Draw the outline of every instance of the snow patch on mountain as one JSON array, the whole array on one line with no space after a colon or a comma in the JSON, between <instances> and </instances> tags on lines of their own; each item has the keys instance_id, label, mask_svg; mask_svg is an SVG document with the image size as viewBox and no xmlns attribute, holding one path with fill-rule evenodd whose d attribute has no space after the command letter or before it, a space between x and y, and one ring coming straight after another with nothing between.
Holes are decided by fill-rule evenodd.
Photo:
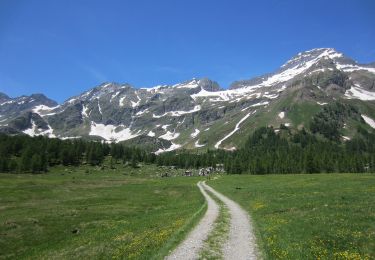
<instances>
[{"instance_id":1,"label":"snow patch on mountain","mask_svg":"<svg viewBox=\"0 0 375 260\"><path fill-rule=\"evenodd\" d=\"M67 103L72 104L77 100L76 98L72 98L68 100Z\"/></svg>"},{"instance_id":2,"label":"snow patch on mountain","mask_svg":"<svg viewBox=\"0 0 375 260\"><path fill-rule=\"evenodd\" d=\"M32 124L31 128L24 130L23 133L28 134L26 135L32 136L32 137L36 135L37 127L37 126L33 120L31 120L31 124Z\"/></svg>"},{"instance_id":3,"label":"snow patch on mountain","mask_svg":"<svg viewBox=\"0 0 375 260\"><path fill-rule=\"evenodd\" d=\"M141 100L141 98L137 95L139 94L136 95L138 100L137 102L131 101L132 107L134 108L138 106L140 104Z\"/></svg>"},{"instance_id":4,"label":"snow patch on mountain","mask_svg":"<svg viewBox=\"0 0 375 260\"><path fill-rule=\"evenodd\" d=\"M32 126L22 132L32 137L37 136L47 136L51 138L55 138L56 137L53 133L53 129L48 124L48 128L47 130L41 129L38 128L34 121L35 120L31 120L31 122Z\"/></svg>"},{"instance_id":5,"label":"snow patch on mountain","mask_svg":"<svg viewBox=\"0 0 375 260\"><path fill-rule=\"evenodd\" d=\"M375 68L361 66L357 65L349 64L344 64L336 63L336 68L345 72L351 72L355 71L362 70L375 74Z\"/></svg>"},{"instance_id":6,"label":"snow patch on mountain","mask_svg":"<svg viewBox=\"0 0 375 260\"><path fill-rule=\"evenodd\" d=\"M199 140L197 140L194 145L195 145L196 148L200 148L205 146L205 144L201 144L203 145L199 144Z\"/></svg>"},{"instance_id":7,"label":"snow patch on mountain","mask_svg":"<svg viewBox=\"0 0 375 260\"><path fill-rule=\"evenodd\" d=\"M157 85L157 86L149 88L139 88L142 90L147 90L145 91L150 92L154 93L159 91L163 88L168 87L167 85Z\"/></svg>"},{"instance_id":8,"label":"snow patch on mountain","mask_svg":"<svg viewBox=\"0 0 375 260\"><path fill-rule=\"evenodd\" d=\"M201 89L200 92L191 95L191 97L194 101L195 100L198 98L212 97L216 97L216 99L210 99L211 102L223 101L227 101L233 98L233 94L236 92L231 90L222 91L218 91L214 92L208 91L204 89Z\"/></svg>"},{"instance_id":9,"label":"snow patch on mountain","mask_svg":"<svg viewBox=\"0 0 375 260\"><path fill-rule=\"evenodd\" d=\"M308 75L311 75L315 73L324 72L327 70L334 70L331 68L319 68L321 69L317 69L309 72Z\"/></svg>"},{"instance_id":10,"label":"snow patch on mountain","mask_svg":"<svg viewBox=\"0 0 375 260\"><path fill-rule=\"evenodd\" d=\"M39 106L35 106L32 110L32 112L40 114L41 113L50 111L57 108L59 106L51 107L44 105L37 105Z\"/></svg>"},{"instance_id":11,"label":"snow patch on mountain","mask_svg":"<svg viewBox=\"0 0 375 260\"><path fill-rule=\"evenodd\" d=\"M55 134L53 134L53 130L51 126L50 125L46 125L48 126L48 129L41 132L39 134L44 136L48 136L50 138L56 138Z\"/></svg>"},{"instance_id":12,"label":"snow patch on mountain","mask_svg":"<svg viewBox=\"0 0 375 260\"><path fill-rule=\"evenodd\" d=\"M212 92L201 89L200 92L191 95L191 97L195 102L199 98L208 98L209 102L223 102L228 101L231 103L238 102L242 99L246 97L247 99L264 97L270 99L276 99L279 95L278 93L283 91L286 87L284 86L277 90L276 93L272 93L266 92L263 94L260 92L254 92L258 89L264 87L261 83L258 85L248 86L244 86L240 88Z\"/></svg>"},{"instance_id":13,"label":"snow patch on mountain","mask_svg":"<svg viewBox=\"0 0 375 260\"><path fill-rule=\"evenodd\" d=\"M193 89L198 87L199 81L200 80L194 79L192 81L185 83L180 83L172 86L172 87L177 88L182 88Z\"/></svg>"},{"instance_id":14,"label":"snow patch on mountain","mask_svg":"<svg viewBox=\"0 0 375 260\"><path fill-rule=\"evenodd\" d=\"M119 106L121 107L125 105L124 102L124 101L126 98L126 96L124 96L120 98L119 101Z\"/></svg>"},{"instance_id":15,"label":"snow patch on mountain","mask_svg":"<svg viewBox=\"0 0 375 260\"><path fill-rule=\"evenodd\" d=\"M229 138L231 136L240 129L240 126L242 122L243 122L249 117L255 113L256 113L256 109L255 111L249 113L244 116L236 125L233 131L232 131L228 134L222 139L217 142L214 147L217 149L218 149L222 142Z\"/></svg>"},{"instance_id":16,"label":"snow patch on mountain","mask_svg":"<svg viewBox=\"0 0 375 260\"><path fill-rule=\"evenodd\" d=\"M345 95L346 97L350 99L355 98L353 99L368 100L375 100L375 92L371 92L366 90L362 88L357 84L354 85L356 86L352 86L349 90L346 90Z\"/></svg>"},{"instance_id":17,"label":"snow patch on mountain","mask_svg":"<svg viewBox=\"0 0 375 260\"><path fill-rule=\"evenodd\" d=\"M97 101L98 109L101 115L103 114L102 111L100 104L99 98Z\"/></svg>"},{"instance_id":18,"label":"snow patch on mountain","mask_svg":"<svg viewBox=\"0 0 375 260\"><path fill-rule=\"evenodd\" d=\"M117 97L120 93L120 91L117 91L116 93L111 96L110 101L111 103L113 99Z\"/></svg>"},{"instance_id":19,"label":"snow patch on mountain","mask_svg":"<svg viewBox=\"0 0 375 260\"><path fill-rule=\"evenodd\" d=\"M59 139L64 140L74 139L78 139L82 137L80 136L64 136L66 137L59 136Z\"/></svg>"},{"instance_id":20,"label":"snow patch on mountain","mask_svg":"<svg viewBox=\"0 0 375 260\"><path fill-rule=\"evenodd\" d=\"M172 144L169 148L165 149L161 149L161 148L157 151L154 153L157 155L161 153L166 152L172 151L180 148L181 146L180 144L176 144L172 142Z\"/></svg>"},{"instance_id":21,"label":"snow patch on mountain","mask_svg":"<svg viewBox=\"0 0 375 260\"><path fill-rule=\"evenodd\" d=\"M270 99L274 99L278 97L280 95L276 94L263 94L263 97Z\"/></svg>"},{"instance_id":22,"label":"snow patch on mountain","mask_svg":"<svg viewBox=\"0 0 375 260\"><path fill-rule=\"evenodd\" d=\"M197 137L200 132L200 130L196 128L192 134L191 135L192 139L193 138Z\"/></svg>"},{"instance_id":23,"label":"snow patch on mountain","mask_svg":"<svg viewBox=\"0 0 375 260\"><path fill-rule=\"evenodd\" d=\"M51 116L56 114L59 112L50 112L52 113L47 113L42 115L43 117L46 116ZM61 112L60 110L60 113L64 111L63 109Z\"/></svg>"},{"instance_id":24,"label":"snow patch on mountain","mask_svg":"<svg viewBox=\"0 0 375 260\"><path fill-rule=\"evenodd\" d=\"M256 103L250 106L251 107L255 107L268 105L270 103L267 101L262 102Z\"/></svg>"},{"instance_id":25,"label":"snow patch on mountain","mask_svg":"<svg viewBox=\"0 0 375 260\"><path fill-rule=\"evenodd\" d=\"M83 104L82 113L82 117L88 118L89 117L88 112L88 107L84 105Z\"/></svg>"},{"instance_id":26,"label":"snow patch on mountain","mask_svg":"<svg viewBox=\"0 0 375 260\"><path fill-rule=\"evenodd\" d=\"M173 133L169 131L168 131L163 135L159 136L159 138L167 140L173 140L179 137L180 134L178 133L174 133L173 131Z\"/></svg>"},{"instance_id":27,"label":"snow patch on mountain","mask_svg":"<svg viewBox=\"0 0 375 260\"><path fill-rule=\"evenodd\" d=\"M160 118L166 116L170 116L177 117L182 115L196 112L200 110L201 108L201 106L200 105L196 105L192 110L186 111L170 111L165 113L161 115L157 115L153 114L153 118Z\"/></svg>"},{"instance_id":28,"label":"snow patch on mountain","mask_svg":"<svg viewBox=\"0 0 375 260\"><path fill-rule=\"evenodd\" d=\"M2 106L8 104L16 103L16 101L14 100L9 100L11 101L6 101L0 104L0 106Z\"/></svg>"},{"instance_id":29,"label":"snow patch on mountain","mask_svg":"<svg viewBox=\"0 0 375 260\"><path fill-rule=\"evenodd\" d=\"M107 83L100 88L104 89L111 85L111 83Z\"/></svg>"},{"instance_id":30,"label":"snow patch on mountain","mask_svg":"<svg viewBox=\"0 0 375 260\"><path fill-rule=\"evenodd\" d=\"M139 111L134 115L139 116L140 116L144 114L149 112L149 111L148 107L147 109Z\"/></svg>"},{"instance_id":31,"label":"snow patch on mountain","mask_svg":"<svg viewBox=\"0 0 375 260\"><path fill-rule=\"evenodd\" d=\"M170 125L171 124L167 124L160 127L165 131L167 130L167 129ZM158 128L158 125L157 126Z\"/></svg>"},{"instance_id":32,"label":"snow patch on mountain","mask_svg":"<svg viewBox=\"0 0 375 260\"><path fill-rule=\"evenodd\" d=\"M139 135L137 134L133 134L129 127L128 129L123 125L116 126L114 125L106 125L93 122L91 122L91 125L89 135L92 136L99 136L106 140L107 141L113 141L118 142L131 139Z\"/></svg>"},{"instance_id":33,"label":"snow patch on mountain","mask_svg":"<svg viewBox=\"0 0 375 260\"><path fill-rule=\"evenodd\" d=\"M147 135L151 137L154 137L155 135L155 133L151 130L150 130Z\"/></svg>"},{"instance_id":34,"label":"snow patch on mountain","mask_svg":"<svg viewBox=\"0 0 375 260\"><path fill-rule=\"evenodd\" d=\"M371 118L367 116L362 114L361 117L362 115L362 117L368 125L369 125L373 128L375 128L375 121Z\"/></svg>"}]
</instances>

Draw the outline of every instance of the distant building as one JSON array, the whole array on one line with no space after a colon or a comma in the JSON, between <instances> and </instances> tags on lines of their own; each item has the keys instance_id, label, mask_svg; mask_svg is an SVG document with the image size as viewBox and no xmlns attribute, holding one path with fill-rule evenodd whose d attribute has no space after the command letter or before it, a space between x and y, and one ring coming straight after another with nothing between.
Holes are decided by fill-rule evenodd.
<instances>
[{"instance_id":1,"label":"distant building","mask_svg":"<svg viewBox=\"0 0 375 260\"><path fill-rule=\"evenodd\" d=\"M184 176L189 176L189 177L193 176L192 171L188 170L187 169L184 173Z\"/></svg>"}]
</instances>

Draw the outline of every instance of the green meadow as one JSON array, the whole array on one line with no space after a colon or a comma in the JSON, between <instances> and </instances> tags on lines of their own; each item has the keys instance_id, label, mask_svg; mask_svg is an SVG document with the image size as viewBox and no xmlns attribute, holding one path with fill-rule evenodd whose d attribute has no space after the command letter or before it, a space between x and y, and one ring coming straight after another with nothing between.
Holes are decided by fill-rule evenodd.
<instances>
[{"instance_id":1,"label":"green meadow","mask_svg":"<svg viewBox=\"0 0 375 260\"><path fill-rule=\"evenodd\" d=\"M259 245L265 259L375 259L375 175L365 174L312 174L310 175L273 175L257 176L247 175L225 176L207 183L216 189L237 202L251 214L253 220Z\"/></svg>"},{"instance_id":2,"label":"green meadow","mask_svg":"<svg viewBox=\"0 0 375 260\"><path fill-rule=\"evenodd\" d=\"M50 173L37 175L18 174L0 174L0 259L74 259L78 258L125 259L161 259L183 239L184 235L199 219L205 211L204 199L196 187L197 178L161 178L156 176L164 171L154 166L147 166L139 169L103 170L94 167L73 169L57 168Z\"/></svg>"},{"instance_id":3,"label":"green meadow","mask_svg":"<svg viewBox=\"0 0 375 260\"><path fill-rule=\"evenodd\" d=\"M205 211L206 205L196 185L200 178L194 177L180 177L160 178L162 174L169 170L169 175L181 175L183 171L147 165L136 169L120 166L116 169L89 167L70 168L58 167L46 174L0 174L0 259L70 259L74 258L107 259L161 259L176 246L199 220ZM310 175L225 175L212 178L208 184L237 202L251 215L255 229L259 247L264 259L375 259L375 175L365 174L312 174ZM206 242L211 246L219 245L228 227L228 214L223 207L217 223L217 227ZM201 257L207 259L215 259L219 257L214 253L206 250Z\"/></svg>"}]
</instances>

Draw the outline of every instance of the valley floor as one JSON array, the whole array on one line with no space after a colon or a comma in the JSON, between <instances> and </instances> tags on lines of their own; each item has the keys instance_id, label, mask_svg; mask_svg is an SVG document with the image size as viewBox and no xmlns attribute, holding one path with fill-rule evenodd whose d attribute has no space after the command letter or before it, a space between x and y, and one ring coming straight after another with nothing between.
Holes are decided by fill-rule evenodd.
<instances>
[{"instance_id":1,"label":"valley floor","mask_svg":"<svg viewBox=\"0 0 375 260\"><path fill-rule=\"evenodd\" d=\"M205 215L207 204L197 185L204 177L179 177L161 178L167 169L149 165L136 169L120 166L115 170L90 167L72 168L59 167L47 174L35 175L0 174L0 259L56 259L65 258L162 259L172 252ZM206 182L213 190L206 186L205 190L218 204L217 215L208 236L201 246L206 250L198 256L207 259L218 259L225 255L225 241L230 240L234 210L214 190L219 192L241 205L251 216L260 252L265 259L375 259L375 174L313 174L308 175L276 175L256 176L244 175L218 176ZM169 175L181 175L182 171L174 170ZM215 246L223 254L215 256Z\"/></svg>"}]
</instances>

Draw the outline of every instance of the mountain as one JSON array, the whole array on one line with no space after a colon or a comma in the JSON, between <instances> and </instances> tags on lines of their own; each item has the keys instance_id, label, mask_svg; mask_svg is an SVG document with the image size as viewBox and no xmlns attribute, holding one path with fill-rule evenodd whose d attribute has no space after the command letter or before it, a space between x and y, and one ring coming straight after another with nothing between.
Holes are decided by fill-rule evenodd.
<instances>
[{"instance_id":1,"label":"mountain","mask_svg":"<svg viewBox=\"0 0 375 260\"><path fill-rule=\"evenodd\" d=\"M34 134L30 129L34 128L38 129L37 133L42 134L51 135L53 129L49 129L47 121L41 117L38 113L34 112L43 109L52 109L58 107L58 103L54 101L41 94L33 94L29 96L22 96L14 98L9 98L5 93L0 93L0 131L2 132L14 134L18 133L23 132L27 134L34 135Z\"/></svg>"},{"instance_id":2,"label":"mountain","mask_svg":"<svg viewBox=\"0 0 375 260\"><path fill-rule=\"evenodd\" d=\"M11 99L5 94L0 93L0 131L8 133L23 133L31 135L42 135L61 138L86 138L117 142L125 141L132 144L154 147L154 151L161 152L180 148L193 149L221 148L233 150L242 145L244 139L259 126L273 126L277 132L281 123L291 129L309 127L313 116L335 100L356 107L363 118L354 120L348 118L342 131L343 138L352 138L356 133L356 128L360 125L372 132L375 123L375 63L360 64L331 48L319 48L297 54L283 65L277 71L247 80L234 81L228 90L224 90L214 81L207 79L194 79L174 85L166 85L149 88L136 88L129 84L106 83L71 98L59 105L40 94Z\"/></svg>"}]
</instances>

